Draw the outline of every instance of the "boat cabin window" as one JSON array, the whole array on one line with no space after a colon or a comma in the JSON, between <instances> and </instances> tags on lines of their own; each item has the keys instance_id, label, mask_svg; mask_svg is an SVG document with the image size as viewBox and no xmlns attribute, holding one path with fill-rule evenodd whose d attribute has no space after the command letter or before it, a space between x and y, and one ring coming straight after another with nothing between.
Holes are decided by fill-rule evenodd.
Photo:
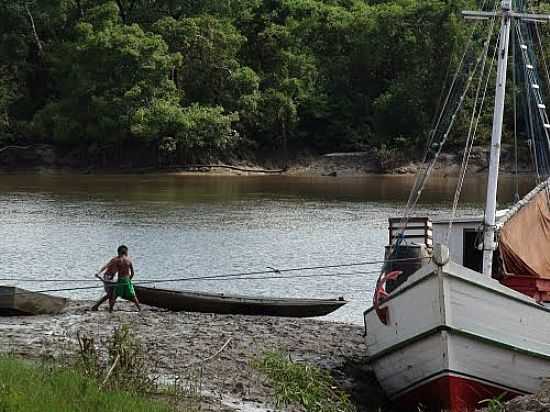
<instances>
[{"instance_id":1,"label":"boat cabin window","mask_svg":"<svg viewBox=\"0 0 550 412\"><path fill-rule=\"evenodd\" d=\"M480 242L482 234L478 230L472 229L464 229L463 234L463 266L478 272L482 272L482 266L483 252L477 248L477 244Z\"/></svg>"}]
</instances>

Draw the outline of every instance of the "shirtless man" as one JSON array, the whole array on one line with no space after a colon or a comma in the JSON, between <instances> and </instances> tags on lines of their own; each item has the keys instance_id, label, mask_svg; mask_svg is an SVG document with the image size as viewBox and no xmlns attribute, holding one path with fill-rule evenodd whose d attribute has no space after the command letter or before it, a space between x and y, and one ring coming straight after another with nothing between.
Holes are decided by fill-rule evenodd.
<instances>
[{"instance_id":1,"label":"shirtless man","mask_svg":"<svg viewBox=\"0 0 550 412\"><path fill-rule=\"evenodd\" d=\"M105 274L102 280L105 284L106 295L99 300L90 310L97 310L100 304L109 299L109 311L112 312L117 297L121 297L134 303L139 311L141 311L140 305L135 293L131 280L134 276L133 264L128 256L128 248L122 244L117 250L118 255L110 260L100 271L96 276L101 279L99 275L105 270ZM114 276L114 272L118 274L117 283L113 282Z\"/></svg>"}]
</instances>

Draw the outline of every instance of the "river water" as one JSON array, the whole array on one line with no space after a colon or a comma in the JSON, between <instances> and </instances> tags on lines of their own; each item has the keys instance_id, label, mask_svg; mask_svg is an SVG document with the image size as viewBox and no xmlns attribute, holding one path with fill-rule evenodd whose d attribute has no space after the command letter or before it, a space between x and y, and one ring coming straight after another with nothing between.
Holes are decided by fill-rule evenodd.
<instances>
[{"instance_id":1,"label":"river water","mask_svg":"<svg viewBox=\"0 0 550 412\"><path fill-rule=\"evenodd\" d=\"M0 284L13 284L33 290L94 286L93 274L114 254L118 245L123 243L129 246L136 270L136 280L190 278L264 270L268 267L288 268L344 264L382 259L387 238L387 218L401 216L413 179L405 176L374 176L353 178L266 176L252 177L227 176L137 175L97 176L66 174L4 174L0 179ZM189 280L155 285L160 287L268 296L322 298L343 296L351 302L326 319L362 323L362 311L369 306L379 265L361 266L285 273L286 279L257 279ZM448 178L435 178L426 189L416 215L442 216L448 213L456 181ZM465 182L459 215L480 214L485 190L484 178L474 177ZM515 179L502 177L500 187L500 206L504 206L513 199ZM75 298L98 298L99 289L52 293ZM533 185L529 178L520 178L520 193L524 193Z\"/></svg>"}]
</instances>

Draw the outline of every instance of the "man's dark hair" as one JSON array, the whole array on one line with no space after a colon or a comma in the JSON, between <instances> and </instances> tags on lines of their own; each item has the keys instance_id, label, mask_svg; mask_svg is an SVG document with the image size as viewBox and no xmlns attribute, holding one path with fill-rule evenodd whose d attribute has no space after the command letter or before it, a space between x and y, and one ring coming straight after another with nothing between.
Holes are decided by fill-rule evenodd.
<instances>
[{"instance_id":1,"label":"man's dark hair","mask_svg":"<svg viewBox=\"0 0 550 412\"><path fill-rule=\"evenodd\" d=\"M117 250L118 256L128 255L128 247L124 245L120 245Z\"/></svg>"}]
</instances>

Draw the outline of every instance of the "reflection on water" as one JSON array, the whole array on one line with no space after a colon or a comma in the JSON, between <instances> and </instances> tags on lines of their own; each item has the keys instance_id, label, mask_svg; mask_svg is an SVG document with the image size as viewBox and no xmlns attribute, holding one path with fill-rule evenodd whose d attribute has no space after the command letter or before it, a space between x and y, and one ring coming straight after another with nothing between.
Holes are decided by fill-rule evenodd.
<instances>
[{"instance_id":1,"label":"reflection on water","mask_svg":"<svg viewBox=\"0 0 550 412\"><path fill-rule=\"evenodd\" d=\"M128 243L137 271L137 279L165 278L174 279L261 270L268 266L282 268L328 265L381 259L387 239L387 217L400 215L413 181L412 177L374 176L360 178L230 177L161 175L124 176L34 175L2 175L0 182L0 278L65 279L92 278L93 273L112 255L119 243ZM331 297L343 295L352 302L328 318L360 323L362 311L369 305L378 265L289 273L288 276L320 274L324 276L289 279L209 280L180 281L157 286L243 294L304 297ZM447 213L456 182L452 179L431 179L417 214L435 216ZM464 185L461 214L479 214L484 192L484 179L470 177ZM34 290L89 285L81 282L53 284L44 282L29 283L10 282ZM503 206L513 199L515 182L511 177L501 180L499 196ZM98 297L98 290L83 290L66 296L85 298ZM521 178L520 183L521 194L533 186L529 178ZM348 275L337 277L325 276L342 272Z\"/></svg>"}]
</instances>

